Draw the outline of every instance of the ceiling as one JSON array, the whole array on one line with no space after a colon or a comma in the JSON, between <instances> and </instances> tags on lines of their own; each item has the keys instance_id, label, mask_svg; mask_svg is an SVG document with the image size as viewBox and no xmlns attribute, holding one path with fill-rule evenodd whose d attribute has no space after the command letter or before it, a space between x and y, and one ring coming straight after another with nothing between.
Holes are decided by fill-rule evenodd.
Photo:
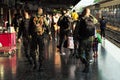
<instances>
[{"instance_id":1,"label":"ceiling","mask_svg":"<svg viewBox=\"0 0 120 80\"><path fill-rule=\"evenodd\" d=\"M22 2L32 2L34 4L39 3L39 5L41 5L45 7L48 7L51 8L49 7L54 8L63 8L73 6L74 6L81 0L19 0Z\"/></svg>"}]
</instances>

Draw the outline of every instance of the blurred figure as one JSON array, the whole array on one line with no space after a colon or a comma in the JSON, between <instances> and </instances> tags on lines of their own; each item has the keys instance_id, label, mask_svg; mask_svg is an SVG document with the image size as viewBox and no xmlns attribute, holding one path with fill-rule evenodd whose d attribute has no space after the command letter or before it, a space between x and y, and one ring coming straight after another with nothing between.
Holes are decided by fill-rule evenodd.
<instances>
[{"instance_id":1,"label":"blurred figure","mask_svg":"<svg viewBox=\"0 0 120 80\"><path fill-rule=\"evenodd\" d=\"M40 70L43 63L44 57L44 49L45 47L44 42L44 38L45 28L43 27L46 27L47 29L48 24L46 19L43 15L43 9L40 7L39 6L37 13L36 14L33 18L31 24L31 28L29 29L30 33L30 34L32 38L30 46L30 48L31 46L30 51L33 61L34 64L33 69L37 69L37 64L36 53L38 49L38 53L39 59L38 57L39 61L39 70Z\"/></svg>"},{"instance_id":2,"label":"blurred figure","mask_svg":"<svg viewBox=\"0 0 120 80\"><path fill-rule=\"evenodd\" d=\"M45 38L48 42L52 39L51 32L51 26L50 15L48 14L44 14L44 18L45 18L48 24L47 27L45 24L44 26L44 30L45 30L44 34Z\"/></svg>"},{"instance_id":3,"label":"blurred figure","mask_svg":"<svg viewBox=\"0 0 120 80\"><path fill-rule=\"evenodd\" d=\"M105 33L106 25L107 21L105 19L103 15L102 18L100 21L100 25L101 33L100 32L101 36L101 37L105 38Z\"/></svg>"},{"instance_id":4,"label":"blurred figure","mask_svg":"<svg viewBox=\"0 0 120 80\"><path fill-rule=\"evenodd\" d=\"M52 20L52 27L51 25L53 39L56 41L57 41L58 37L57 38L59 29L57 22L58 24L59 17L58 13L53 13Z\"/></svg>"},{"instance_id":5,"label":"blurred figure","mask_svg":"<svg viewBox=\"0 0 120 80\"><path fill-rule=\"evenodd\" d=\"M17 10L16 13L15 13L13 18L12 21L11 25L13 25L16 32L18 32L18 28L20 27L20 24L22 20L23 16L21 10Z\"/></svg>"},{"instance_id":6,"label":"blurred figure","mask_svg":"<svg viewBox=\"0 0 120 80\"><path fill-rule=\"evenodd\" d=\"M77 21L79 17L78 13L74 10L73 11L71 14L72 19L75 21Z\"/></svg>"},{"instance_id":7,"label":"blurred figure","mask_svg":"<svg viewBox=\"0 0 120 80\"><path fill-rule=\"evenodd\" d=\"M60 25L60 33L59 46L58 47L60 51L60 54L63 54L63 47L64 43L67 38L70 31L70 23L69 18L66 14L66 10L63 10L62 13L62 15L59 19L57 24L58 24L59 27Z\"/></svg>"},{"instance_id":8,"label":"blurred figure","mask_svg":"<svg viewBox=\"0 0 120 80\"><path fill-rule=\"evenodd\" d=\"M93 51L93 57L96 58L97 58L98 54L98 39L96 38L94 38L92 47Z\"/></svg>"},{"instance_id":9,"label":"blurred figure","mask_svg":"<svg viewBox=\"0 0 120 80\"><path fill-rule=\"evenodd\" d=\"M29 48L30 44L29 46L30 42L29 31L30 23L30 19L29 10L25 9L27 10L24 10L24 16L20 24L20 26L18 32L18 42L21 42L21 38L22 38L24 50L24 53L29 63L32 64L31 58L29 52Z\"/></svg>"},{"instance_id":10,"label":"blurred figure","mask_svg":"<svg viewBox=\"0 0 120 80\"><path fill-rule=\"evenodd\" d=\"M93 39L92 39L95 33L95 26L93 22L94 22L91 16L90 17L91 13L90 15L90 9L89 8L85 8L82 13L80 18L79 19L79 20L76 25L74 35L74 39L78 39L74 41L77 41L79 42L78 49L78 54L80 59L85 66L85 67L83 71L84 72L88 72L89 70L89 66L90 56L92 45ZM74 42L76 43L78 42Z\"/></svg>"},{"instance_id":11,"label":"blurred figure","mask_svg":"<svg viewBox=\"0 0 120 80\"><path fill-rule=\"evenodd\" d=\"M79 17L78 13L74 10L73 11L71 14L71 16L73 20L73 31L75 28L76 24Z\"/></svg>"}]
</instances>

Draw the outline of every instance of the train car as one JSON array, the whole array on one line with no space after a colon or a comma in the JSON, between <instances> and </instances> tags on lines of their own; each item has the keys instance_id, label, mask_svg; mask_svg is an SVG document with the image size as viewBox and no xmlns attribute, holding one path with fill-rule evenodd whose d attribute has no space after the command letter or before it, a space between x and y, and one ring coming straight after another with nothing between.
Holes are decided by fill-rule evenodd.
<instances>
[{"instance_id":1,"label":"train car","mask_svg":"<svg viewBox=\"0 0 120 80\"><path fill-rule=\"evenodd\" d=\"M104 16L105 16L109 23L114 26L119 26L120 28L120 0L114 0L100 4L100 9L103 17Z\"/></svg>"},{"instance_id":2,"label":"train car","mask_svg":"<svg viewBox=\"0 0 120 80\"><path fill-rule=\"evenodd\" d=\"M101 0L101 1L93 5L87 6L87 7L91 9L91 13L98 19L102 17L100 16L104 16L108 22L108 24L111 24L109 25L120 27L120 0Z\"/></svg>"}]
</instances>

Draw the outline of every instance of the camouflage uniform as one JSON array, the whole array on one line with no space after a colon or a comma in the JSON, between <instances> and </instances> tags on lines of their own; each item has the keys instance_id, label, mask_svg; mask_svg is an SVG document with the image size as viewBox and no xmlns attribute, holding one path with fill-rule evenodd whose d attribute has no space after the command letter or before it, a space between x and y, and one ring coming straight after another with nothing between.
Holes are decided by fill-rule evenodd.
<instances>
[{"instance_id":1,"label":"camouflage uniform","mask_svg":"<svg viewBox=\"0 0 120 80\"><path fill-rule=\"evenodd\" d=\"M43 62L44 56L44 47L45 49L44 44L44 26L48 26L48 24L45 18L41 15L35 15L37 16L33 17L32 22L31 26L32 24L32 28L30 28L31 40L31 47L30 51L34 64L34 69L38 68L37 67L36 53L38 49L39 61L39 68L40 68Z\"/></svg>"}]
</instances>

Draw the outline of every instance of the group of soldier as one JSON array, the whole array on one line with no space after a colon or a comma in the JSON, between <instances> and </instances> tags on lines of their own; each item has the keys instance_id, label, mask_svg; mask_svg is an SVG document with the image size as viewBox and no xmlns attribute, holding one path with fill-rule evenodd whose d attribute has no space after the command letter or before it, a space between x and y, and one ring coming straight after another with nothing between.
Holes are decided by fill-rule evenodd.
<instances>
[{"instance_id":1,"label":"group of soldier","mask_svg":"<svg viewBox=\"0 0 120 80\"><path fill-rule=\"evenodd\" d=\"M45 15L43 15L43 10L40 6L37 10L37 12L31 15L31 13L29 9L27 8L23 10L22 11L22 15L18 14L15 14L15 16L12 21L12 25L13 25L15 30L17 33L17 42L20 42L18 43L22 42L23 44L24 49L23 51L25 52L23 52L25 55L29 63L32 65L33 69L37 69L38 67L39 71L41 67L44 59L44 40L47 34L50 37L49 35L51 35L50 27L47 19ZM39 53L39 60L37 63L36 54L38 51Z\"/></svg>"}]
</instances>

